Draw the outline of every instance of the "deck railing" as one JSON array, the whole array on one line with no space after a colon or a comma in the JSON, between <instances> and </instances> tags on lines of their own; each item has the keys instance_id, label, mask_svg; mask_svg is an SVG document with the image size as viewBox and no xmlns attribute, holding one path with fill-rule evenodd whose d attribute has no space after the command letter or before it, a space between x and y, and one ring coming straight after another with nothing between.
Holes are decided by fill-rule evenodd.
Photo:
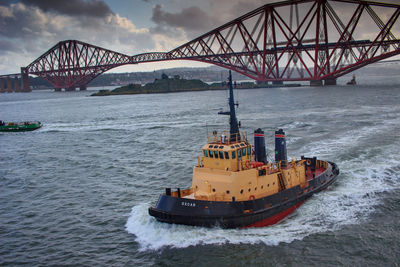
<instances>
[{"instance_id":1,"label":"deck railing","mask_svg":"<svg viewBox=\"0 0 400 267\"><path fill-rule=\"evenodd\" d=\"M216 131L212 132L214 133L208 133L208 143L219 144L227 144L234 143L247 140L247 136L245 131L241 131L240 133L231 135L228 131L224 131L220 134Z\"/></svg>"}]
</instances>

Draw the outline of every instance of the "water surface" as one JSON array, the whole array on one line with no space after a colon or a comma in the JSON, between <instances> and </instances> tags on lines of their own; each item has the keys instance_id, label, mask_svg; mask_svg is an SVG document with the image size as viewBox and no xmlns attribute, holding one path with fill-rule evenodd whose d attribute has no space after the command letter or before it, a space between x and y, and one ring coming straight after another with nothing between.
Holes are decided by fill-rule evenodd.
<instances>
[{"instance_id":1,"label":"water surface","mask_svg":"<svg viewBox=\"0 0 400 267\"><path fill-rule=\"evenodd\" d=\"M256 265L272 266L301 265L367 265L396 266L400 261L400 134L400 87L382 80L373 85L285 88L241 90L234 93L240 104L237 113L243 127L250 135L257 127L265 130L267 149L272 156L274 131L281 127L286 131L289 157L314 156L337 163L341 171L336 183L327 190L315 196L285 220L271 227L241 230L226 230L164 224L156 221L147 214L148 207L154 204L165 187L185 188L191 185L192 166L196 164L202 146L207 140L207 131L227 129L227 117L216 115L220 108L226 108L227 96L226 91L99 97L86 97L91 92L69 92L57 93L45 91L22 94L0 94L0 119L7 121L40 120L45 126L32 133L0 133L0 265L138 265L227 266Z\"/></svg>"}]
</instances>

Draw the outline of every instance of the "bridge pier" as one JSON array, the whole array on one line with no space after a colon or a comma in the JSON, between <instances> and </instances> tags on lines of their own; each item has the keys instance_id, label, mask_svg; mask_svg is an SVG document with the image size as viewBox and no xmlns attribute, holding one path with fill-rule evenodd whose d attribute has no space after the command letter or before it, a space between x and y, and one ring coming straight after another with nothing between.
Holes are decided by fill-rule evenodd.
<instances>
[{"instance_id":1,"label":"bridge pier","mask_svg":"<svg viewBox=\"0 0 400 267\"><path fill-rule=\"evenodd\" d=\"M4 80L0 78L0 93L4 93L5 92L4 81Z\"/></svg>"},{"instance_id":2,"label":"bridge pier","mask_svg":"<svg viewBox=\"0 0 400 267\"><path fill-rule=\"evenodd\" d=\"M67 92L71 91L75 91L76 89L73 85L72 87L66 88L65 87L65 91L69 91Z\"/></svg>"},{"instance_id":3,"label":"bridge pier","mask_svg":"<svg viewBox=\"0 0 400 267\"><path fill-rule=\"evenodd\" d=\"M323 81L321 80L310 80L310 86L314 86L316 87L323 86Z\"/></svg>"},{"instance_id":4,"label":"bridge pier","mask_svg":"<svg viewBox=\"0 0 400 267\"><path fill-rule=\"evenodd\" d=\"M14 92L20 92L19 78L17 77L15 77L14 82Z\"/></svg>"},{"instance_id":5,"label":"bridge pier","mask_svg":"<svg viewBox=\"0 0 400 267\"><path fill-rule=\"evenodd\" d=\"M8 93L12 93L13 92L12 85L12 81L10 77L7 77L6 80L7 87L7 91Z\"/></svg>"},{"instance_id":6,"label":"bridge pier","mask_svg":"<svg viewBox=\"0 0 400 267\"><path fill-rule=\"evenodd\" d=\"M268 86L268 81L261 81L257 80L256 83L258 86Z\"/></svg>"},{"instance_id":7,"label":"bridge pier","mask_svg":"<svg viewBox=\"0 0 400 267\"><path fill-rule=\"evenodd\" d=\"M314 87L324 86L328 86L337 85L337 81L336 78L327 78L329 79L321 80L310 80L310 86L316 86Z\"/></svg>"},{"instance_id":8,"label":"bridge pier","mask_svg":"<svg viewBox=\"0 0 400 267\"><path fill-rule=\"evenodd\" d=\"M21 74L22 88L22 92L31 92L32 90L29 83L29 76L26 68L21 67Z\"/></svg>"},{"instance_id":9,"label":"bridge pier","mask_svg":"<svg viewBox=\"0 0 400 267\"><path fill-rule=\"evenodd\" d=\"M284 84L283 81L274 81L273 80L272 85L283 85Z\"/></svg>"},{"instance_id":10,"label":"bridge pier","mask_svg":"<svg viewBox=\"0 0 400 267\"><path fill-rule=\"evenodd\" d=\"M337 85L337 83L336 78L329 78L324 80L324 85L327 86Z\"/></svg>"},{"instance_id":11,"label":"bridge pier","mask_svg":"<svg viewBox=\"0 0 400 267\"><path fill-rule=\"evenodd\" d=\"M81 85L80 87L80 91L88 90L87 89L87 85Z\"/></svg>"}]
</instances>

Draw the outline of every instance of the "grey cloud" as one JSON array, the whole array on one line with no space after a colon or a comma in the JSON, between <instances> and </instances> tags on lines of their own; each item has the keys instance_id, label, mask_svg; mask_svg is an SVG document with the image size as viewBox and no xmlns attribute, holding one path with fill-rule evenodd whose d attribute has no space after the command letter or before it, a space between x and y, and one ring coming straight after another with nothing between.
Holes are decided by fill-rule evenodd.
<instances>
[{"instance_id":1,"label":"grey cloud","mask_svg":"<svg viewBox=\"0 0 400 267\"><path fill-rule=\"evenodd\" d=\"M104 22L105 17L83 16L75 17L67 15L61 16L57 16L53 13L44 13L44 10L37 6L32 6L32 3L37 2L43 3L46 1L32 0L34 1L23 0L31 3L31 8L26 8L25 4L9 5L7 8L8 12L12 15L0 16L0 35L10 38L24 39L28 40L36 38L47 38L61 36L65 35L67 29L75 27L80 27L80 29L88 29L92 30L97 29L101 29L102 25ZM69 28L65 25L63 25L63 20L69 23ZM80 0L74 0L73 3L83 2ZM60 2L62 1L53 1L56 3ZM52 8L56 5L54 4Z\"/></svg>"},{"instance_id":2,"label":"grey cloud","mask_svg":"<svg viewBox=\"0 0 400 267\"><path fill-rule=\"evenodd\" d=\"M210 16L200 8L196 6L190 6L192 7L182 9L182 11L178 13L171 13L163 11L161 5L156 5L153 10L152 20L158 25L164 25L172 27L179 27L189 31L197 31L210 30L215 27L219 25L219 20L216 18Z\"/></svg>"},{"instance_id":3,"label":"grey cloud","mask_svg":"<svg viewBox=\"0 0 400 267\"><path fill-rule=\"evenodd\" d=\"M31 12L27 9L21 8L19 6L15 6L10 12L12 12L12 16L0 16L0 35L10 38L32 38L42 34L43 26L43 21L37 13Z\"/></svg>"},{"instance_id":4,"label":"grey cloud","mask_svg":"<svg viewBox=\"0 0 400 267\"><path fill-rule=\"evenodd\" d=\"M60 1L48 0L23 0L21 1L27 5L36 6L42 10L46 12L51 11L71 16L83 16L102 17L113 13L108 5L104 1L100 0L86 0L88 1L80 0L64 0Z\"/></svg>"},{"instance_id":5,"label":"grey cloud","mask_svg":"<svg viewBox=\"0 0 400 267\"><path fill-rule=\"evenodd\" d=\"M173 36L177 39L181 39L186 37L182 35L185 32L180 31L178 28L165 26L166 25L157 25L157 26L150 29L150 32L153 34L162 34L168 36Z\"/></svg>"},{"instance_id":6,"label":"grey cloud","mask_svg":"<svg viewBox=\"0 0 400 267\"><path fill-rule=\"evenodd\" d=\"M19 50L19 49L14 43L7 40L1 40L0 38L0 47L1 47L0 51L0 55L4 55L5 54L8 52L15 52Z\"/></svg>"},{"instance_id":7,"label":"grey cloud","mask_svg":"<svg viewBox=\"0 0 400 267\"><path fill-rule=\"evenodd\" d=\"M34 54L35 58L49 48L59 41L69 39L78 39L89 43L120 52L131 54L144 51L144 48L151 49L155 48L155 43L148 31L139 29L135 31L134 25L131 26L119 16L114 14L102 18L98 17L84 16L74 17L66 15L55 14L54 12L47 13L35 6L27 6L21 3L14 5L10 5L2 11L4 15L0 15L0 54L6 54L15 51L28 54Z\"/></svg>"},{"instance_id":8,"label":"grey cloud","mask_svg":"<svg viewBox=\"0 0 400 267\"><path fill-rule=\"evenodd\" d=\"M156 27L152 28L152 32L168 35L176 34L176 28L180 28L183 29L189 38L194 38L204 33L222 25L264 4L275 1L267 0L220 0L216 1L212 0L203 1L203 8L196 6L191 6L183 9L175 13L166 12L163 6L157 5L153 7L152 21L156 23Z\"/></svg>"}]
</instances>

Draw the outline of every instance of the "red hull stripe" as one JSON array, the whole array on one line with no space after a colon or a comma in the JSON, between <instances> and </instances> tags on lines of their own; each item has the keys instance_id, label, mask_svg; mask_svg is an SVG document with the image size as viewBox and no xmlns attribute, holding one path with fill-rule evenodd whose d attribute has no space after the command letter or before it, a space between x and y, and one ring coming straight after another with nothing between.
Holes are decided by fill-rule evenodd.
<instances>
[{"instance_id":1,"label":"red hull stripe","mask_svg":"<svg viewBox=\"0 0 400 267\"><path fill-rule=\"evenodd\" d=\"M285 135L275 135L276 138L285 138Z\"/></svg>"},{"instance_id":2,"label":"red hull stripe","mask_svg":"<svg viewBox=\"0 0 400 267\"><path fill-rule=\"evenodd\" d=\"M264 137L264 134L254 134L255 137Z\"/></svg>"},{"instance_id":3,"label":"red hull stripe","mask_svg":"<svg viewBox=\"0 0 400 267\"><path fill-rule=\"evenodd\" d=\"M268 218L250 225L248 226L242 227L245 228L258 227L262 227L271 225L275 224L281 220L283 219L294 211L300 206L304 203L304 200L297 204L283 211Z\"/></svg>"}]
</instances>

